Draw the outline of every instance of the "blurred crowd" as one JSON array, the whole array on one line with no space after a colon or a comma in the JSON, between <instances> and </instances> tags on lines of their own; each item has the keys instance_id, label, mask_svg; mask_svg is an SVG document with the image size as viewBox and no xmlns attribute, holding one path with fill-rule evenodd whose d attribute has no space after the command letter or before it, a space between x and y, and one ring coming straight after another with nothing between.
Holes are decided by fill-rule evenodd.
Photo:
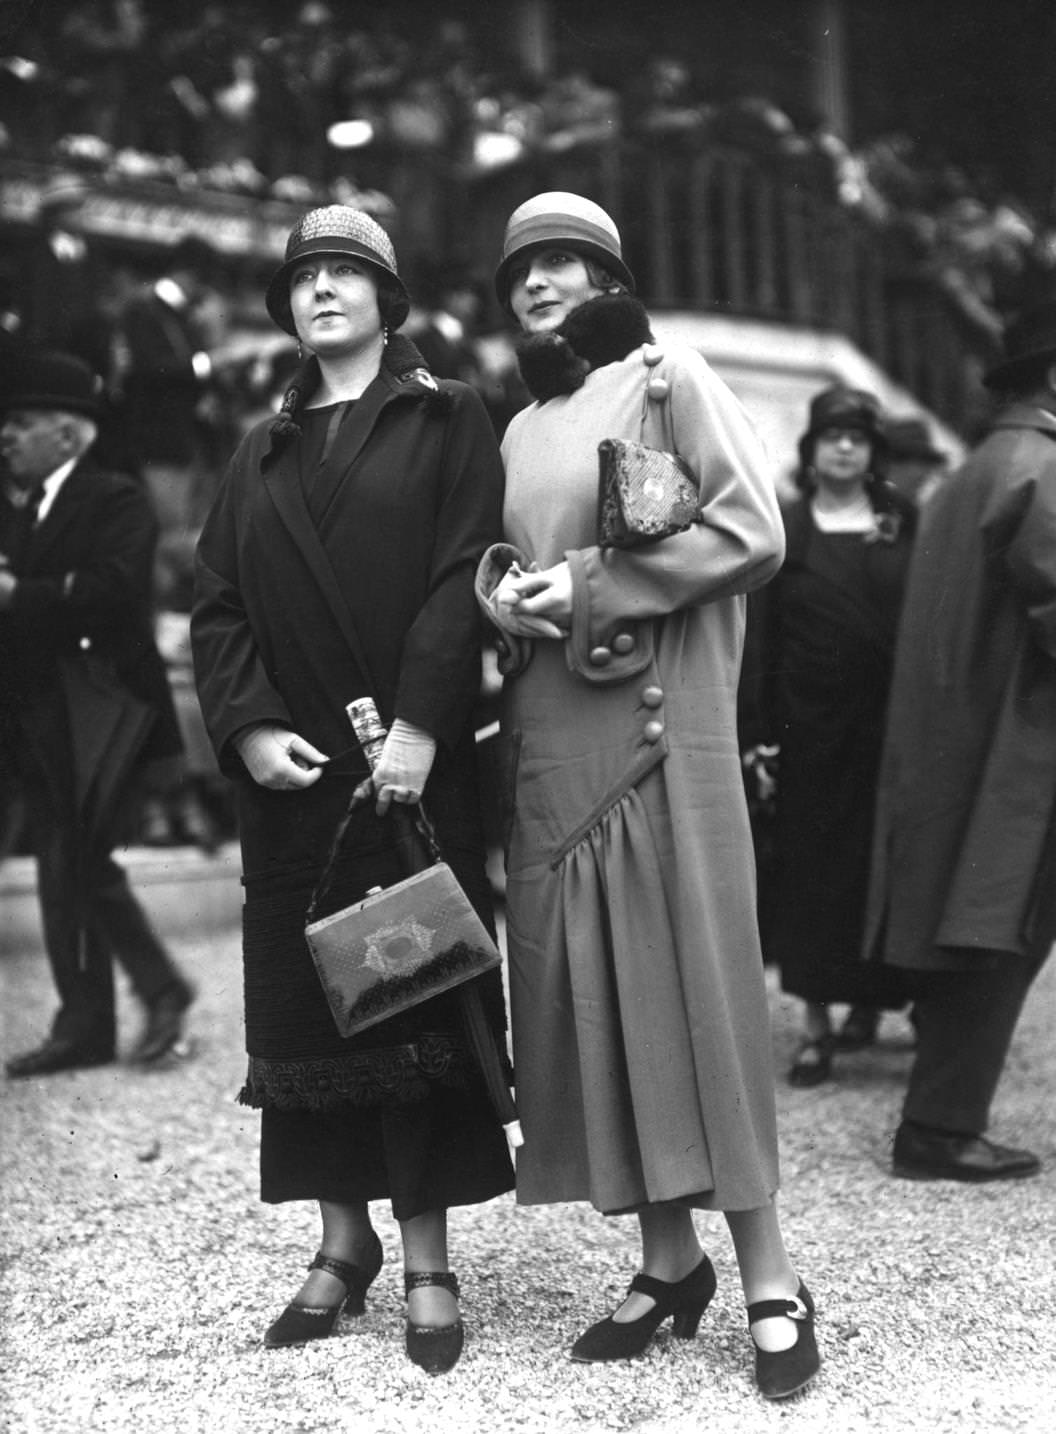
<instances>
[{"instance_id":1,"label":"blurred crowd","mask_svg":"<svg viewBox=\"0 0 1056 1434\"><path fill-rule=\"evenodd\" d=\"M628 57L627 73L611 84L576 66L541 79L460 20L440 16L422 25L406 26L395 8L355 19L320 0L298 4L192 4L175 13L142 0L87 0L58 17L31 8L0 54L0 153L82 167L109 181L156 179L178 186L311 203L350 199L378 217L436 203L450 183L473 184L512 166L619 139L691 147L714 145L741 151L896 236L910 265L937 278L970 320L991 334L1033 273L1056 268L1056 233L986 174L971 174L924 153L907 135L885 136L853 151L828 123L787 113L769 97L709 95L686 58L668 54Z\"/></svg>"},{"instance_id":2,"label":"blurred crowd","mask_svg":"<svg viewBox=\"0 0 1056 1434\"><path fill-rule=\"evenodd\" d=\"M619 84L603 83L582 67L546 79L530 74L459 20L442 16L410 28L395 9L355 21L328 4L189 4L176 13L145 0L86 0L52 12L31 6L13 32L0 38L0 156L46 165L54 178L42 194L35 254L18 276L0 275L0 338L63 349L86 359L105 380L108 408L101 441L106 462L138 473L159 457L138 450L130 412L137 384L136 322L167 283L182 291L186 352L204 356L182 420L192 442L181 509L164 520L156 573L160 639L186 720L197 800L146 813L146 838L161 843L190 837L208 846L230 830L221 790L195 723L187 628L194 536L240 434L278 404L297 360L294 344L244 324L238 285L252 282L207 245L174 277L170 255L126 261L112 252L101 255L77 218L78 206L95 187L162 181L192 200L197 191L308 204L338 199L429 236L433 210L491 175L617 141L686 155L710 147L742 155L749 163L863 218L902 250L907 270L933 277L978 330L993 337L1033 277L1056 270L1056 234L991 179L924 156L916 141L894 134L853 151L828 124L790 115L767 97L713 98L684 57L660 53L639 59ZM406 278L415 303L406 328L437 374L470 382L481 392L499 433L526 398L485 274L452 249L433 248L428 262L412 244Z\"/></svg>"}]
</instances>

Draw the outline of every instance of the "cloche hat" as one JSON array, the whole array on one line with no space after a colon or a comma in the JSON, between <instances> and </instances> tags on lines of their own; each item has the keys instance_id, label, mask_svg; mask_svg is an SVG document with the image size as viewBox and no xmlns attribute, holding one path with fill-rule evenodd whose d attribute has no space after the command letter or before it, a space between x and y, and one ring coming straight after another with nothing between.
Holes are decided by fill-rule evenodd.
<instances>
[{"instance_id":1,"label":"cloche hat","mask_svg":"<svg viewBox=\"0 0 1056 1434\"><path fill-rule=\"evenodd\" d=\"M556 191L540 194L524 202L511 215L506 228L501 261L495 276L496 293L503 307L508 309L511 271L514 260L528 250L555 244L567 245L577 253L596 260L631 291L635 289L634 278L623 259L620 235L615 223L603 208L590 200L572 193Z\"/></svg>"},{"instance_id":2,"label":"cloche hat","mask_svg":"<svg viewBox=\"0 0 1056 1434\"><path fill-rule=\"evenodd\" d=\"M0 409L28 409L78 413L96 420L101 414L102 381L89 365L72 355L57 351L38 351L21 357L17 373L6 377L0 387Z\"/></svg>"},{"instance_id":3,"label":"cloche hat","mask_svg":"<svg viewBox=\"0 0 1056 1434\"><path fill-rule=\"evenodd\" d=\"M1056 299L1049 299L1022 313L1007 326L1003 340L1004 355L1001 361L985 373L983 381L988 388L999 389L1014 383L1038 361L1047 360L1056 363Z\"/></svg>"},{"instance_id":4,"label":"cloche hat","mask_svg":"<svg viewBox=\"0 0 1056 1434\"><path fill-rule=\"evenodd\" d=\"M346 205L334 204L311 210L293 227L287 241L284 262L269 282L265 300L268 313L278 326L291 335L296 333L289 304L289 286L293 268L306 257L323 254L351 254L367 262L395 283L396 297L386 316L387 325L394 330L403 323L409 311L409 297L398 272L396 255L391 240L382 227L366 213Z\"/></svg>"},{"instance_id":5,"label":"cloche hat","mask_svg":"<svg viewBox=\"0 0 1056 1434\"><path fill-rule=\"evenodd\" d=\"M835 427L851 429L860 432L872 442L874 457L886 457L887 443L880 402L873 393L838 383L816 395L809 405L807 428L799 442L800 460L806 465L810 460L810 449L816 436L827 428Z\"/></svg>"}]
</instances>

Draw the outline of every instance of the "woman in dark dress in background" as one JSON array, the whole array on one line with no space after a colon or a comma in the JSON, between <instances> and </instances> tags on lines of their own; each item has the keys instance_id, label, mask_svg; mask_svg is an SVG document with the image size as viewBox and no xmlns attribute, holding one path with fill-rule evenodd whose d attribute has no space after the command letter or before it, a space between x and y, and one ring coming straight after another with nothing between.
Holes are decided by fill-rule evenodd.
<instances>
[{"instance_id":1,"label":"woman in dark dress in background","mask_svg":"<svg viewBox=\"0 0 1056 1434\"><path fill-rule=\"evenodd\" d=\"M264 1337L268 1346L295 1344L331 1334L341 1309L358 1314L383 1261L367 1201L388 1197L401 1228L408 1307L406 1338L409 1357L433 1374L451 1368L463 1346L457 1282L447 1267L446 1208L488 1200L514 1185L505 1138L465 1044L455 996L439 996L348 1040L339 1036L304 938L306 910L339 821L357 786L369 795L369 777L344 710L352 699L374 694L389 734L372 780L375 796L354 812L325 914L403 876L387 817L388 805L426 800L444 855L487 925L492 923L477 794L472 712L480 684L480 640L473 584L477 560L501 529L502 471L494 434L480 399L464 383L433 380L412 344L394 332L407 316L408 300L387 234L365 214L337 204L310 212L294 229L266 299L271 317L310 351L276 419L257 424L236 452L201 537L192 632L201 705L220 763L235 783L244 870L244 949L248 1076L241 1100L262 1110L261 1191L264 1201L315 1200L323 1217L320 1250L300 1291ZM482 979L495 1030L505 1030L498 975ZM351 620L368 674L345 635Z\"/></svg>"},{"instance_id":2,"label":"woman in dark dress in background","mask_svg":"<svg viewBox=\"0 0 1056 1434\"><path fill-rule=\"evenodd\" d=\"M747 748L779 747L776 807L771 855L763 887L761 921L764 956L780 968L782 988L804 1001L804 1037L788 1075L792 1085L812 1086L830 1077L833 1051L857 1049L873 1041L880 1010L905 1005L903 981L894 970L864 965L860 956L876 785L897 625L910 549L914 510L883 478L885 448L879 403L870 393L838 386L820 392L811 403L807 430L800 442L799 496L784 506L787 558L778 576L749 600L749 639L742 690L742 741ZM833 1030L829 1005L847 1002L851 1008L839 1032Z\"/></svg>"}]
</instances>

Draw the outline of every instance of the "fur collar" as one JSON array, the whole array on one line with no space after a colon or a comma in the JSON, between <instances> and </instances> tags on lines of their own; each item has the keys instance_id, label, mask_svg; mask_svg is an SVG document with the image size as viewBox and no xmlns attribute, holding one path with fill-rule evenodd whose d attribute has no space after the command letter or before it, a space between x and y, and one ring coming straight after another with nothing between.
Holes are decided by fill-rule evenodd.
<instances>
[{"instance_id":1,"label":"fur collar","mask_svg":"<svg viewBox=\"0 0 1056 1434\"><path fill-rule=\"evenodd\" d=\"M390 337L383 351L380 374L388 377L395 387L412 394L425 394L438 405L449 401L449 395L439 388L418 348L404 335L397 333ZM320 372L317 358L312 354L298 367L285 394L279 412L268 428L273 451L302 434L300 419L306 405L320 384Z\"/></svg>"},{"instance_id":2,"label":"fur collar","mask_svg":"<svg viewBox=\"0 0 1056 1434\"><path fill-rule=\"evenodd\" d=\"M580 388L591 370L623 359L634 349L653 340L648 316L642 304L630 294L622 293L614 295L603 294L587 301L574 310L559 328L548 334L524 335L517 341L516 348L521 375L532 396L541 402L556 396L571 394Z\"/></svg>"}]
</instances>

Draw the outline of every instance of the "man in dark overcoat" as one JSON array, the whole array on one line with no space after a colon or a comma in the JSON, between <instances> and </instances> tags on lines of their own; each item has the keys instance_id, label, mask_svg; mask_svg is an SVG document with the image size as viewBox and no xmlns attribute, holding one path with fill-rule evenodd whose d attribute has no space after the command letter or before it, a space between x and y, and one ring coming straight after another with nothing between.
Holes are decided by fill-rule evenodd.
<instances>
[{"instance_id":1,"label":"man in dark overcoat","mask_svg":"<svg viewBox=\"0 0 1056 1434\"><path fill-rule=\"evenodd\" d=\"M128 302L116 324L114 372L110 382L119 394L119 409L129 453L145 480L164 533L198 527L211 500L199 412L215 373L195 313L195 305L205 296L208 267L216 258L208 242L189 234L178 241L168 258L165 271L146 293Z\"/></svg>"},{"instance_id":2,"label":"man in dark overcoat","mask_svg":"<svg viewBox=\"0 0 1056 1434\"><path fill-rule=\"evenodd\" d=\"M968 461L925 505L903 609L880 784L866 942L867 955L922 973L922 992L914 1007L918 1044L894 1149L894 1172L902 1177L985 1181L1034 1175L1041 1167L1033 1152L1004 1147L985 1138L990 1108L1026 994L1056 937L1056 301L1027 312L1007 330L1004 359L986 378L1005 401L991 430Z\"/></svg>"},{"instance_id":3,"label":"man in dark overcoat","mask_svg":"<svg viewBox=\"0 0 1056 1434\"><path fill-rule=\"evenodd\" d=\"M135 479L101 470L88 454L97 432L99 382L88 366L66 353L25 354L0 390L0 447L6 470L0 513L0 761L15 774L24 794L30 840L36 859L44 939L60 1004L49 1036L40 1047L6 1062L9 1077L26 1077L113 1060L116 1041L112 957L119 959L146 1011L146 1023L131 1058L146 1065L160 1059L178 1040L193 991L167 954L112 855L135 776L148 764L177 758L181 744L166 676L153 636L150 590L156 523L146 496Z\"/></svg>"}]
</instances>

